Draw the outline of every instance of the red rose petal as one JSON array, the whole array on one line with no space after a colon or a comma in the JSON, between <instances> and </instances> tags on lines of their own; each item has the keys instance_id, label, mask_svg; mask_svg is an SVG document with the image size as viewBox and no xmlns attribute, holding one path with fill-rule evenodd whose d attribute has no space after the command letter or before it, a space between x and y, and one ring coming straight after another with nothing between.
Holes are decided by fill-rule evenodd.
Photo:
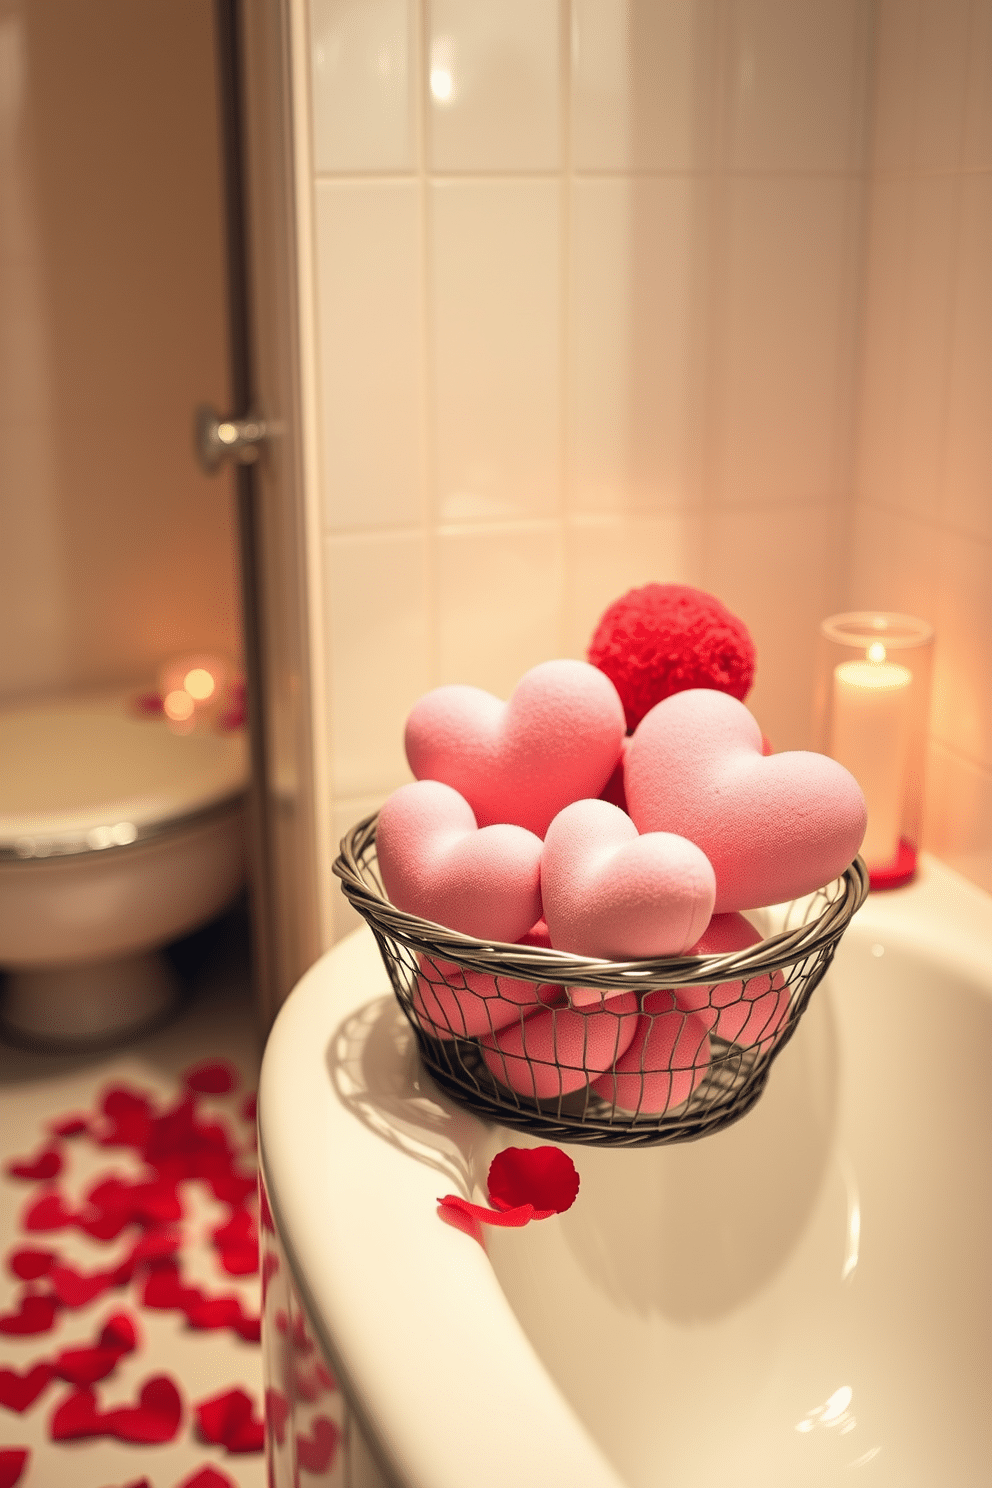
<instances>
[{"instance_id":1,"label":"red rose petal","mask_svg":"<svg viewBox=\"0 0 992 1488\"><path fill-rule=\"evenodd\" d=\"M208 1465L181 1482L176 1488L237 1488L232 1480L225 1474L212 1466Z\"/></svg>"},{"instance_id":2,"label":"red rose petal","mask_svg":"<svg viewBox=\"0 0 992 1488\"><path fill-rule=\"evenodd\" d=\"M542 1211L535 1210L532 1204L528 1203L506 1210L496 1210L473 1204L458 1195L447 1195L439 1198L438 1203L442 1211L456 1211L467 1219L497 1227L522 1227L534 1219L548 1218L554 1211L550 1210ZM451 1218L450 1214L442 1213L442 1217Z\"/></svg>"},{"instance_id":3,"label":"red rose petal","mask_svg":"<svg viewBox=\"0 0 992 1488\"><path fill-rule=\"evenodd\" d=\"M288 1399L282 1392L272 1386L265 1390L265 1415L266 1423L270 1431L275 1438L277 1445L282 1446L285 1441L285 1430L290 1408Z\"/></svg>"},{"instance_id":4,"label":"red rose petal","mask_svg":"<svg viewBox=\"0 0 992 1488\"><path fill-rule=\"evenodd\" d=\"M264 1444L264 1421L254 1417L254 1407L252 1399L243 1389L237 1388L198 1404L195 1408L200 1438L207 1443L222 1444L230 1453L245 1453L261 1451Z\"/></svg>"},{"instance_id":5,"label":"red rose petal","mask_svg":"<svg viewBox=\"0 0 992 1488\"><path fill-rule=\"evenodd\" d=\"M66 1204L61 1194L56 1191L49 1191L27 1206L22 1216L21 1228L28 1231L52 1231L66 1228L74 1223L75 1216Z\"/></svg>"},{"instance_id":6,"label":"red rose petal","mask_svg":"<svg viewBox=\"0 0 992 1488\"><path fill-rule=\"evenodd\" d=\"M255 1274L258 1270L258 1249L257 1244L251 1244L226 1246L219 1249L219 1259L224 1270L231 1275L246 1275Z\"/></svg>"},{"instance_id":7,"label":"red rose petal","mask_svg":"<svg viewBox=\"0 0 992 1488\"><path fill-rule=\"evenodd\" d=\"M23 1280L34 1280L46 1274L56 1258L55 1252L44 1250L25 1248L12 1253L8 1259L8 1267L14 1275Z\"/></svg>"},{"instance_id":8,"label":"red rose petal","mask_svg":"<svg viewBox=\"0 0 992 1488\"><path fill-rule=\"evenodd\" d=\"M238 1322L233 1325L233 1330L245 1341L256 1344L260 1342L261 1332L261 1317L252 1317L243 1313Z\"/></svg>"},{"instance_id":9,"label":"red rose petal","mask_svg":"<svg viewBox=\"0 0 992 1488\"><path fill-rule=\"evenodd\" d=\"M96 1405L96 1398L92 1389L87 1388L72 1391L56 1409L50 1421L49 1432L54 1441L75 1440L102 1434L103 1429Z\"/></svg>"},{"instance_id":10,"label":"red rose petal","mask_svg":"<svg viewBox=\"0 0 992 1488\"><path fill-rule=\"evenodd\" d=\"M54 1377L54 1370L46 1360L31 1366L23 1375L9 1368L0 1368L0 1404L17 1413L22 1413L30 1407Z\"/></svg>"},{"instance_id":11,"label":"red rose petal","mask_svg":"<svg viewBox=\"0 0 992 1488\"><path fill-rule=\"evenodd\" d=\"M229 1061L219 1060L200 1062L183 1073L182 1079L187 1089L204 1094L225 1094L236 1088L240 1079L237 1069Z\"/></svg>"},{"instance_id":12,"label":"red rose petal","mask_svg":"<svg viewBox=\"0 0 992 1488\"><path fill-rule=\"evenodd\" d=\"M99 1347L114 1352L119 1356L132 1352L138 1345L138 1333L132 1318L126 1313L121 1312L113 1315L104 1326L99 1337Z\"/></svg>"},{"instance_id":13,"label":"red rose petal","mask_svg":"<svg viewBox=\"0 0 992 1488\"><path fill-rule=\"evenodd\" d=\"M108 1290L114 1283L114 1273L110 1271L101 1271L85 1274L68 1265L56 1264L49 1269L48 1278L58 1301L62 1306L72 1309L82 1307Z\"/></svg>"},{"instance_id":14,"label":"red rose petal","mask_svg":"<svg viewBox=\"0 0 992 1488\"><path fill-rule=\"evenodd\" d=\"M251 1093L245 1099L241 1107L241 1114L246 1122L254 1123L257 1118L257 1094Z\"/></svg>"},{"instance_id":15,"label":"red rose petal","mask_svg":"<svg viewBox=\"0 0 992 1488\"><path fill-rule=\"evenodd\" d=\"M19 1336L35 1334L47 1331L53 1326L56 1310L56 1299L50 1295L29 1294L22 1297L19 1312L0 1316L0 1333Z\"/></svg>"},{"instance_id":16,"label":"red rose petal","mask_svg":"<svg viewBox=\"0 0 992 1488\"><path fill-rule=\"evenodd\" d=\"M103 1095L101 1109L108 1123L99 1138L101 1145L142 1148L149 1137L153 1121L153 1107L147 1096L143 1092L121 1085L110 1087Z\"/></svg>"},{"instance_id":17,"label":"red rose petal","mask_svg":"<svg viewBox=\"0 0 992 1488\"><path fill-rule=\"evenodd\" d=\"M198 1330L211 1330L236 1325L242 1316L240 1300L232 1296L225 1296L209 1299L205 1298L186 1308L186 1316L191 1327Z\"/></svg>"},{"instance_id":18,"label":"red rose petal","mask_svg":"<svg viewBox=\"0 0 992 1488\"><path fill-rule=\"evenodd\" d=\"M104 1414L100 1419L105 1431L122 1441L148 1444L169 1442L177 1435L182 1415L181 1395L174 1384L167 1376L161 1375L151 1378L141 1387L138 1406L116 1408Z\"/></svg>"},{"instance_id":19,"label":"red rose petal","mask_svg":"<svg viewBox=\"0 0 992 1488\"><path fill-rule=\"evenodd\" d=\"M183 1286L177 1267L173 1264L166 1264L150 1272L145 1283L142 1294L142 1302L144 1306L159 1310L169 1310L176 1309L184 1311L203 1300L203 1295L199 1288Z\"/></svg>"},{"instance_id":20,"label":"red rose petal","mask_svg":"<svg viewBox=\"0 0 992 1488\"><path fill-rule=\"evenodd\" d=\"M488 1188L491 1202L506 1210L529 1203L536 1209L558 1214L566 1211L574 1201L579 1189L579 1176L571 1159L554 1145L531 1148L508 1147L497 1154L489 1167Z\"/></svg>"},{"instance_id":21,"label":"red rose petal","mask_svg":"<svg viewBox=\"0 0 992 1488\"><path fill-rule=\"evenodd\" d=\"M59 1119L49 1124L49 1130L57 1137L69 1137L81 1134L89 1130L89 1118L82 1115L70 1115Z\"/></svg>"},{"instance_id":22,"label":"red rose petal","mask_svg":"<svg viewBox=\"0 0 992 1488\"><path fill-rule=\"evenodd\" d=\"M298 1464L308 1472L316 1475L326 1472L330 1467L334 1457L340 1437L339 1429L332 1421L324 1417L318 1417L314 1420L311 1437L300 1433L296 1442Z\"/></svg>"},{"instance_id":23,"label":"red rose petal","mask_svg":"<svg viewBox=\"0 0 992 1488\"><path fill-rule=\"evenodd\" d=\"M120 1354L109 1350L91 1347L62 1350L54 1359L54 1369L60 1379L81 1388L87 1387L110 1375L119 1363Z\"/></svg>"},{"instance_id":24,"label":"red rose petal","mask_svg":"<svg viewBox=\"0 0 992 1488\"><path fill-rule=\"evenodd\" d=\"M0 1448L0 1488L14 1488L20 1480L30 1455L29 1448Z\"/></svg>"},{"instance_id":25,"label":"red rose petal","mask_svg":"<svg viewBox=\"0 0 992 1488\"><path fill-rule=\"evenodd\" d=\"M33 1181L50 1180L62 1172L63 1160L57 1148L49 1147L42 1151L35 1159L15 1159L5 1164L5 1171L9 1176Z\"/></svg>"},{"instance_id":26,"label":"red rose petal","mask_svg":"<svg viewBox=\"0 0 992 1488\"><path fill-rule=\"evenodd\" d=\"M96 1346L71 1348L63 1351L55 1358L53 1367L59 1377L80 1387L84 1387L106 1377L112 1372L121 1358L135 1349L138 1341L136 1329L130 1317L124 1312L112 1316L103 1327Z\"/></svg>"}]
</instances>

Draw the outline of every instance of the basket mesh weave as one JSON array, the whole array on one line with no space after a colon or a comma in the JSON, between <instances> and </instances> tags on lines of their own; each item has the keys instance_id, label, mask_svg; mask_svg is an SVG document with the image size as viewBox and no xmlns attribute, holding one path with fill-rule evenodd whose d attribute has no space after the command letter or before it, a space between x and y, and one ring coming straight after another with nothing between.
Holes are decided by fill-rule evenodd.
<instances>
[{"instance_id":1,"label":"basket mesh weave","mask_svg":"<svg viewBox=\"0 0 992 1488\"><path fill-rule=\"evenodd\" d=\"M743 951L724 955L621 962L595 960L537 947L482 942L400 911L387 900L378 874L375 848L376 816L360 821L344 838L334 868L348 899L368 923L380 948L396 996L414 1030L423 1062L438 1084L457 1102L485 1118L555 1141L636 1147L693 1140L729 1125L750 1110L764 1088L771 1064L788 1041L832 958L838 941L868 891L867 873L860 857L833 884L789 908L785 930ZM624 1051L635 1023L633 1067L621 1078L611 1072L616 1056ZM649 1033L659 1018L667 1019L666 1036L653 1041Z\"/></svg>"}]
</instances>

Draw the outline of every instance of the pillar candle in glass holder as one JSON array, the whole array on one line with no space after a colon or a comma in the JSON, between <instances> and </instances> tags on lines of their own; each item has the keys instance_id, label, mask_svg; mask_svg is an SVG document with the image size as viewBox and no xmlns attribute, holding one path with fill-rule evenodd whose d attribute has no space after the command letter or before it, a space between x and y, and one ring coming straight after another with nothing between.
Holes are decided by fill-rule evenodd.
<instances>
[{"instance_id":1,"label":"pillar candle in glass holder","mask_svg":"<svg viewBox=\"0 0 992 1488\"><path fill-rule=\"evenodd\" d=\"M879 643L869 646L866 659L843 662L834 667L831 754L855 776L865 796L868 812L867 830L861 852L869 868L886 866L895 860L899 845L911 730L910 691L913 673L905 666L887 660L884 646Z\"/></svg>"}]
</instances>

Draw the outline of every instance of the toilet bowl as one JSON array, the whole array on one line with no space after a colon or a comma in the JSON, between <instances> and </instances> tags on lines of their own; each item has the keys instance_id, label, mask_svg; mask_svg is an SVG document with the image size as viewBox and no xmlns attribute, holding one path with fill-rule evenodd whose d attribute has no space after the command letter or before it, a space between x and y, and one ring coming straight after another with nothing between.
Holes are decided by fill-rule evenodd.
<instances>
[{"instance_id":1,"label":"toilet bowl","mask_svg":"<svg viewBox=\"0 0 992 1488\"><path fill-rule=\"evenodd\" d=\"M0 710L0 967L7 975L0 1015L7 1031L24 1040L68 1047L89 1045L145 1029L168 1010L177 992L174 976L158 949L210 920L234 899L245 878L244 805L248 774L246 743L241 733L173 732L161 717L133 717L126 694L119 693L52 699Z\"/></svg>"},{"instance_id":2,"label":"toilet bowl","mask_svg":"<svg viewBox=\"0 0 992 1488\"><path fill-rule=\"evenodd\" d=\"M302 1481L325 1488L548 1488L724 1488L840 1488L862 1474L880 1488L986 1484L992 1441L986 1388L992 1366L992 1090L986 1073L992 1025L992 899L925 854L913 885L869 898L854 920L760 1101L739 1123L697 1142L638 1150L568 1145L582 1183L569 1211L522 1228L486 1228L484 1246L440 1219L436 1200L449 1192L486 1204L486 1171L497 1150L541 1141L456 1107L425 1073L369 930L357 930L312 967L281 1009L266 1047L259 1088L259 1151L264 1190L262 1350L271 1416L269 1483L284 1488Z\"/></svg>"}]
</instances>

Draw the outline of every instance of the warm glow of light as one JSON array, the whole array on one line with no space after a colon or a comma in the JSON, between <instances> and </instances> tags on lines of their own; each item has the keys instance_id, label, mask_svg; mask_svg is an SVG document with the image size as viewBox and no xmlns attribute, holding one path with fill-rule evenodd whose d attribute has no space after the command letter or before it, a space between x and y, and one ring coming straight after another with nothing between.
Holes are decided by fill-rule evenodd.
<instances>
[{"instance_id":1,"label":"warm glow of light","mask_svg":"<svg viewBox=\"0 0 992 1488\"><path fill-rule=\"evenodd\" d=\"M169 719L180 722L190 718L194 710L195 705L192 697L184 690L175 690L168 693L163 701L163 710Z\"/></svg>"},{"instance_id":2,"label":"warm glow of light","mask_svg":"<svg viewBox=\"0 0 992 1488\"><path fill-rule=\"evenodd\" d=\"M853 1391L850 1386L842 1386L830 1396L825 1404L820 1419L823 1423L828 1423L838 1419L844 1414L850 1405L853 1398Z\"/></svg>"},{"instance_id":3,"label":"warm glow of light","mask_svg":"<svg viewBox=\"0 0 992 1488\"><path fill-rule=\"evenodd\" d=\"M874 642L868 647L867 654L867 659L871 662L876 663L885 662L887 654L885 646L880 642Z\"/></svg>"},{"instance_id":4,"label":"warm glow of light","mask_svg":"<svg viewBox=\"0 0 992 1488\"><path fill-rule=\"evenodd\" d=\"M430 75L430 86L433 97L439 102L443 103L450 100L453 89L453 81L450 71L443 68L433 68Z\"/></svg>"},{"instance_id":5,"label":"warm glow of light","mask_svg":"<svg viewBox=\"0 0 992 1488\"><path fill-rule=\"evenodd\" d=\"M194 699L198 701L206 700L213 695L216 685L213 675L206 669L202 667L198 667L187 672L183 680L183 686L186 692Z\"/></svg>"}]
</instances>

